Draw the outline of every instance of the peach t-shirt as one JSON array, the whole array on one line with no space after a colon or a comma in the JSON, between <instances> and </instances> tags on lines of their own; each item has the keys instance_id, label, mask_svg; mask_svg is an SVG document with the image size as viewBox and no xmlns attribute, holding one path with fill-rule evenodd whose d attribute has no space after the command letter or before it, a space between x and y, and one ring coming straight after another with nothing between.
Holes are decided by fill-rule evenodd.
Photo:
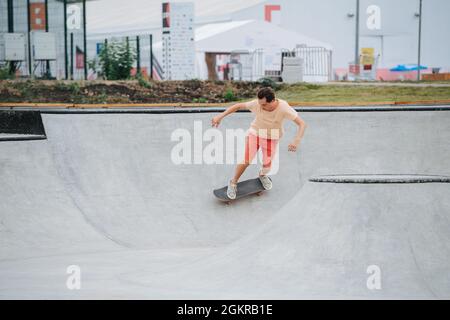
<instances>
[{"instance_id":1,"label":"peach t-shirt","mask_svg":"<svg viewBox=\"0 0 450 320\"><path fill-rule=\"evenodd\" d=\"M272 111L263 110L259 104L257 99L245 103L246 108L256 115L252 123L248 132L263 138L270 139L280 139L284 133L283 122L285 119L294 120L298 116L296 111L285 101L280 99L277 99L279 103L278 107Z\"/></svg>"}]
</instances>

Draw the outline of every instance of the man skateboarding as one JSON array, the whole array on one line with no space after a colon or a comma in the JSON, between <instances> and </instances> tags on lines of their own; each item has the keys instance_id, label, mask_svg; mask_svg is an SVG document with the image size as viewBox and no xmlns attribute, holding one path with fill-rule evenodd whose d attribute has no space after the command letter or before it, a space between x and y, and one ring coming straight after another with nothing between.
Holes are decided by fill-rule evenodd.
<instances>
[{"instance_id":1,"label":"man skateboarding","mask_svg":"<svg viewBox=\"0 0 450 320\"><path fill-rule=\"evenodd\" d=\"M228 108L223 112L212 119L212 126L217 128L224 117L239 110L249 109L255 116L247 133L246 140L244 161L237 165L234 177L229 181L227 189L227 197L235 200L237 192L237 185L240 177L251 163L260 147L263 155L262 163L262 167L259 173L259 178L265 190L269 190L273 187L270 179L267 175L271 168L272 160L275 155L277 145L283 134L283 120L288 119L294 121L298 126L298 131L293 141L288 145L288 150L292 152L296 151L304 134L306 123L300 118L295 110L286 101L275 98L275 93L270 87L266 87L259 90L257 94L257 99L244 103L238 103Z\"/></svg>"}]
</instances>

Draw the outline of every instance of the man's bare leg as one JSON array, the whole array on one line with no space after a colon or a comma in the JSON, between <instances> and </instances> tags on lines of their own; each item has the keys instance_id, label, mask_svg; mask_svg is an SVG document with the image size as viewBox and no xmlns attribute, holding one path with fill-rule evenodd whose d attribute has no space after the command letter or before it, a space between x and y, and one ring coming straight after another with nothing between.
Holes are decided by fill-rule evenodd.
<instances>
[{"instance_id":1,"label":"man's bare leg","mask_svg":"<svg viewBox=\"0 0 450 320\"><path fill-rule=\"evenodd\" d=\"M238 164L235 171L235 174L232 180L231 181L232 183L237 184L237 183L244 172L250 164L248 163L241 163L243 164Z\"/></svg>"}]
</instances>

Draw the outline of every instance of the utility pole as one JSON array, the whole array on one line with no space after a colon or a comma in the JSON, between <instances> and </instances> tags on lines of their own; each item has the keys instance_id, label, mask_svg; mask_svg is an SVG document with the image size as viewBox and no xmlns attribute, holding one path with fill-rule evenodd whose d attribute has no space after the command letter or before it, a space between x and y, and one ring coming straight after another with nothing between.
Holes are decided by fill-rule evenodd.
<instances>
[{"instance_id":1,"label":"utility pole","mask_svg":"<svg viewBox=\"0 0 450 320\"><path fill-rule=\"evenodd\" d=\"M418 56L417 77L417 81L420 81L420 76L421 72L420 68L421 64L421 34L422 16L422 0L419 0L419 21L418 40Z\"/></svg>"},{"instance_id":2,"label":"utility pole","mask_svg":"<svg viewBox=\"0 0 450 320\"><path fill-rule=\"evenodd\" d=\"M45 32L48 33L49 31L49 23L48 6L48 0L45 0ZM47 79L50 79L51 75L50 68L50 61L48 60L46 60L46 67L45 76L43 76Z\"/></svg>"},{"instance_id":3,"label":"utility pole","mask_svg":"<svg viewBox=\"0 0 450 320\"><path fill-rule=\"evenodd\" d=\"M14 31L14 11L13 0L8 0L7 2L7 6L8 24L8 33L13 33Z\"/></svg>"},{"instance_id":4,"label":"utility pole","mask_svg":"<svg viewBox=\"0 0 450 320\"><path fill-rule=\"evenodd\" d=\"M67 34L67 0L64 0L63 7L64 12L63 17L64 15L64 54L65 72L65 79L68 80L68 53Z\"/></svg>"},{"instance_id":5,"label":"utility pole","mask_svg":"<svg viewBox=\"0 0 450 320\"><path fill-rule=\"evenodd\" d=\"M28 51L28 65L30 78L34 78L34 76L32 67L32 63L31 44L31 15L30 4L30 0L27 0L27 31Z\"/></svg>"},{"instance_id":6,"label":"utility pole","mask_svg":"<svg viewBox=\"0 0 450 320\"><path fill-rule=\"evenodd\" d=\"M72 31L70 34L70 80L74 80L74 56L73 58L74 52L74 36Z\"/></svg>"},{"instance_id":7,"label":"utility pole","mask_svg":"<svg viewBox=\"0 0 450 320\"><path fill-rule=\"evenodd\" d=\"M150 77L153 81L153 37L151 33L150 35L150 71L149 69L150 75Z\"/></svg>"},{"instance_id":8,"label":"utility pole","mask_svg":"<svg viewBox=\"0 0 450 320\"><path fill-rule=\"evenodd\" d=\"M13 33L14 31L14 11L13 0L8 0L7 5L8 25L8 33ZM11 74L15 74L16 68L15 62L13 61L9 61L9 73Z\"/></svg>"},{"instance_id":9,"label":"utility pole","mask_svg":"<svg viewBox=\"0 0 450 320\"><path fill-rule=\"evenodd\" d=\"M360 5L360 0L356 0L356 11L355 18L356 22L355 29L355 58L354 56L355 62L354 60L355 66L355 75L357 70L359 74L359 25ZM355 76L355 81L357 77Z\"/></svg>"},{"instance_id":10,"label":"utility pole","mask_svg":"<svg viewBox=\"0 0 450 320\"><path fill-rule=\"evenodd\" d=\"M84 80L87 80L88 76L87 56L87 45L86 26L87 22L86 21L86 0L83 0L83 38L84 54L83 58L84 70Z\"/></svg>"},{"instance_id":11,"label":"utility pole","mask_svg":"<svg viewBox=\"0 0 450 320\"><path fill-rule=\"evenodd\" d=\"M137 69L136 76L139 77L141 76L141 71L140 54L140 40L139 36L140 35L136 36L136 42L137 60Z\"/></svg>"}]
</instances>

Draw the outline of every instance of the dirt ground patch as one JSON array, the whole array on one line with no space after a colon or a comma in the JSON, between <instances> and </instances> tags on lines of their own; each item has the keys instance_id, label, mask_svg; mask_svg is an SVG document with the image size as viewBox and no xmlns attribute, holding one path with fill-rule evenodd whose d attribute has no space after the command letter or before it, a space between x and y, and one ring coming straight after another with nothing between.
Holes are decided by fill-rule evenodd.
<instances>
[{"instance_id":1,"label":"dirt ground patch","mask_svg":"<svg viewBox=\"0 0 450 320\"><path fill-rule=\"evenodd\" d=\"M117 81L59 81L37 80L33 81L9 80L2 80L0 84L0 102L60 103L180 103L221 103L240 100L255 97L257 90L264 85L256 82L201 81L197 80L181 81L160 81L156 82L143 80Z\"/></svg>"}]
</instances>

